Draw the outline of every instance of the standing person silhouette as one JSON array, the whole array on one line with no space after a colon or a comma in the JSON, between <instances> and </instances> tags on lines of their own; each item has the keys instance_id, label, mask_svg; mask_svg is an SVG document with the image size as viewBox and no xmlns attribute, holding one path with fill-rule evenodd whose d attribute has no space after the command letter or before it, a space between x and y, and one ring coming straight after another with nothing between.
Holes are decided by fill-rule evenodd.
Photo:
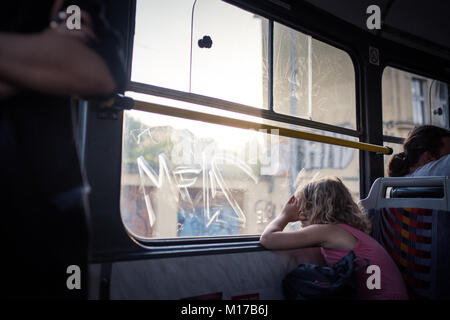
<instances>
[{"instance_id":1,"label":"standing person silhouette","mask_svg":"<svg viewBox=\"0 0 450 320\"><path fill-rule=\"evenodd\" d=\"M89 229L86 202L86 181L79 160L73 125L74 108L71 104L71 96L104 99L124 90L125 76L117 37L102 15L102 2L75 0L68 3L58 0L15 0L1 2L0 7L0 172L2 227L1 231L3 260L1 268L3 277L2 288L9 298L46 299L87 299L89 239ZM68 5L77 5L81 10L81 28L70 30L66 23ZM72 291L67 285L68 271L73 264L80 269L81 288Z\"/></svg>"}]
</instances>

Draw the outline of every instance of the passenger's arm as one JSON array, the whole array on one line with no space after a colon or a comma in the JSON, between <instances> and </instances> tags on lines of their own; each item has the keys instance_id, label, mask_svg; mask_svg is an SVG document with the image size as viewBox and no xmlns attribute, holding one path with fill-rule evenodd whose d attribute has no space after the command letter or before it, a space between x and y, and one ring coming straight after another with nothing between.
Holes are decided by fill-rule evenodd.
<instances>
[{"instance_id":1,"label":"passenger's arm","mask_svg":"<svg viewBox=\"0 0 450 320\"><path fill-rule=\"evenodd\" d=\"M0 99L2 99L10 96L14 94L18 91L17 88L6 83L0 82Z\"/></svg>"},{"instance_id":2,"label":"passenger's arm","mask_svg":"<svg viewBox=\"0 0 450 320\"><path fill-rule=\"evenodd\" d=\"M76 37L67 36L54 29L49 28L40 33L23 35L22 34L0 33L0 83L3 88L28 89L51 94L77 94L81 95L110 94L114 92L116 85L108 68L100 56L88 47L83 41Z\"/></svg>"},{"instance_id":3,"label":"passenger's arm","mask_svg":"<svg viewBox=\"0 0 450 320\"><path fill-rule=\"evenodd\" d=\"M298 220L298 209L293 196L292 196L283 208L282 213L273 220L265 229L260 238L261 245L268 249L292 249L296 248L320 246L327 241L328 227L327 225L311 225L300 230L288 232L283 232L284 229L289 222L293 222Z\"/></svg>"}]
</instances>

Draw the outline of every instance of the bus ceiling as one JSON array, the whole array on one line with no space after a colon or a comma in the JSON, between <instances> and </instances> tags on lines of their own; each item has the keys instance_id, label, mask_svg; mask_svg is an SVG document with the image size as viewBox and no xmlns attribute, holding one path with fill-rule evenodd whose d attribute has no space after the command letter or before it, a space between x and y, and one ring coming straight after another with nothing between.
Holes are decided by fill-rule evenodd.
<instances>
[{"instance_id":1,"label":"bus ceiling","mask_svg":"<svg viewBox=\"0 0 450 320\"><path fill-rule=\"evenodd\" d=\"M314 9L337 18L383 39L389 40L450 60L450 23L448 17L448 13L450 9L450 2L446 1L434 0L425 1L417 0L342 0L338 1L332 0L306 0L302 1L286 0L269 0L265 1L282 10L296 11L298 7ZM373 6L379 11L381 23L380 28L370 29L367 24L370 16L375 13ZM246 4L250 6L261 6L260 1L246 0L224 0L228 2L238 4Z\"/></svg>"}]
</instances>

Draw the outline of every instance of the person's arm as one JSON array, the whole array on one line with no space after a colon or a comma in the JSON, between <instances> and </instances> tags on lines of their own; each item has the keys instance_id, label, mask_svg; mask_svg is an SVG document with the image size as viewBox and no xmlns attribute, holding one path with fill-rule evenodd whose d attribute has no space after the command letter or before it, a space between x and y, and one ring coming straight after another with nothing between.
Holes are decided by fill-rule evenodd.
<instances>
[{"instance_id":1,"label":"person's arm","mask_svg":"<svg viewBox=\"0 0 450 320\"><path fill-rule=\"evenodd\" d=\"M6 83L0 82L0 99L2 99L13 95L18 91L17 88L10 85Z\"/></svg>"},{"instance_id":2,"label":"person's arm","mask_svg":"<svg viewBox=\"0 0 450 320\"><path fill-rule=\"evenodd\" d=\"M100 56L88 47L84 42L77 38L58 33L56 30L50 28L39 33L26 35L7 33L0 33L0 83L4 88L29 89L52 94L77 94L81 95L110 94L114 92L116 85L108 68Z\"/></svg>"},{"instance_id":3,"label":"person's arm","mask_svg":"<svg viewBox=\"0 0 450 320\"><path fill-rule=\"evenodd\" d=\"M283 232L284 229L289 222L293 222L298 220L298 209L295 198L293 195L285 205L280 215L275 218L265 229L260 238L260 244L268 249L292 249L296 248L320 246L324 243L328 241L328 225L311 225L297 231Z\"/></svg>"}]
</instances>

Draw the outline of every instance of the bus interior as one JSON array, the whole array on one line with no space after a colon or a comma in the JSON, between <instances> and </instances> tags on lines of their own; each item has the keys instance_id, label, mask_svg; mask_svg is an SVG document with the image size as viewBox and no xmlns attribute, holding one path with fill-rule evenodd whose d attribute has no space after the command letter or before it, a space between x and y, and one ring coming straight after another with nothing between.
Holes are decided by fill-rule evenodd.
<instances>
[{"instance_id":1,"label":"bus interior","mask_svg":"<svg viewBox=\"0 0 450 320\"><path fill-rule=\"evenodd\" d=\"M77 99L77 141L89 188L88 196L90 235L89 239L88 300L283 300L282 279L300 263L325 264L319 248L303 248L288 250L266 250L258 243L262 231L278 214L297 186L317 177L338 176L367 210L374 227L373 236L383 244L399 266L413 299L450 299L449 252L450 243L450 182L447 177L417 178L387 178L385 171L390 154L399 152L408 133L415 125L430 124L450 129L449 100L450 66L449 2L434 0L339 0L122 0L104 2L107 19L120 35L128 84L109 104ZM401 237L414 232L429 236L426 257L409 256L405 246L415 246ZM408 225L417 216L424 229ZM301 226L295 222L288 225L288 230L298 230Z\"/></svg>"}]
</instances>

